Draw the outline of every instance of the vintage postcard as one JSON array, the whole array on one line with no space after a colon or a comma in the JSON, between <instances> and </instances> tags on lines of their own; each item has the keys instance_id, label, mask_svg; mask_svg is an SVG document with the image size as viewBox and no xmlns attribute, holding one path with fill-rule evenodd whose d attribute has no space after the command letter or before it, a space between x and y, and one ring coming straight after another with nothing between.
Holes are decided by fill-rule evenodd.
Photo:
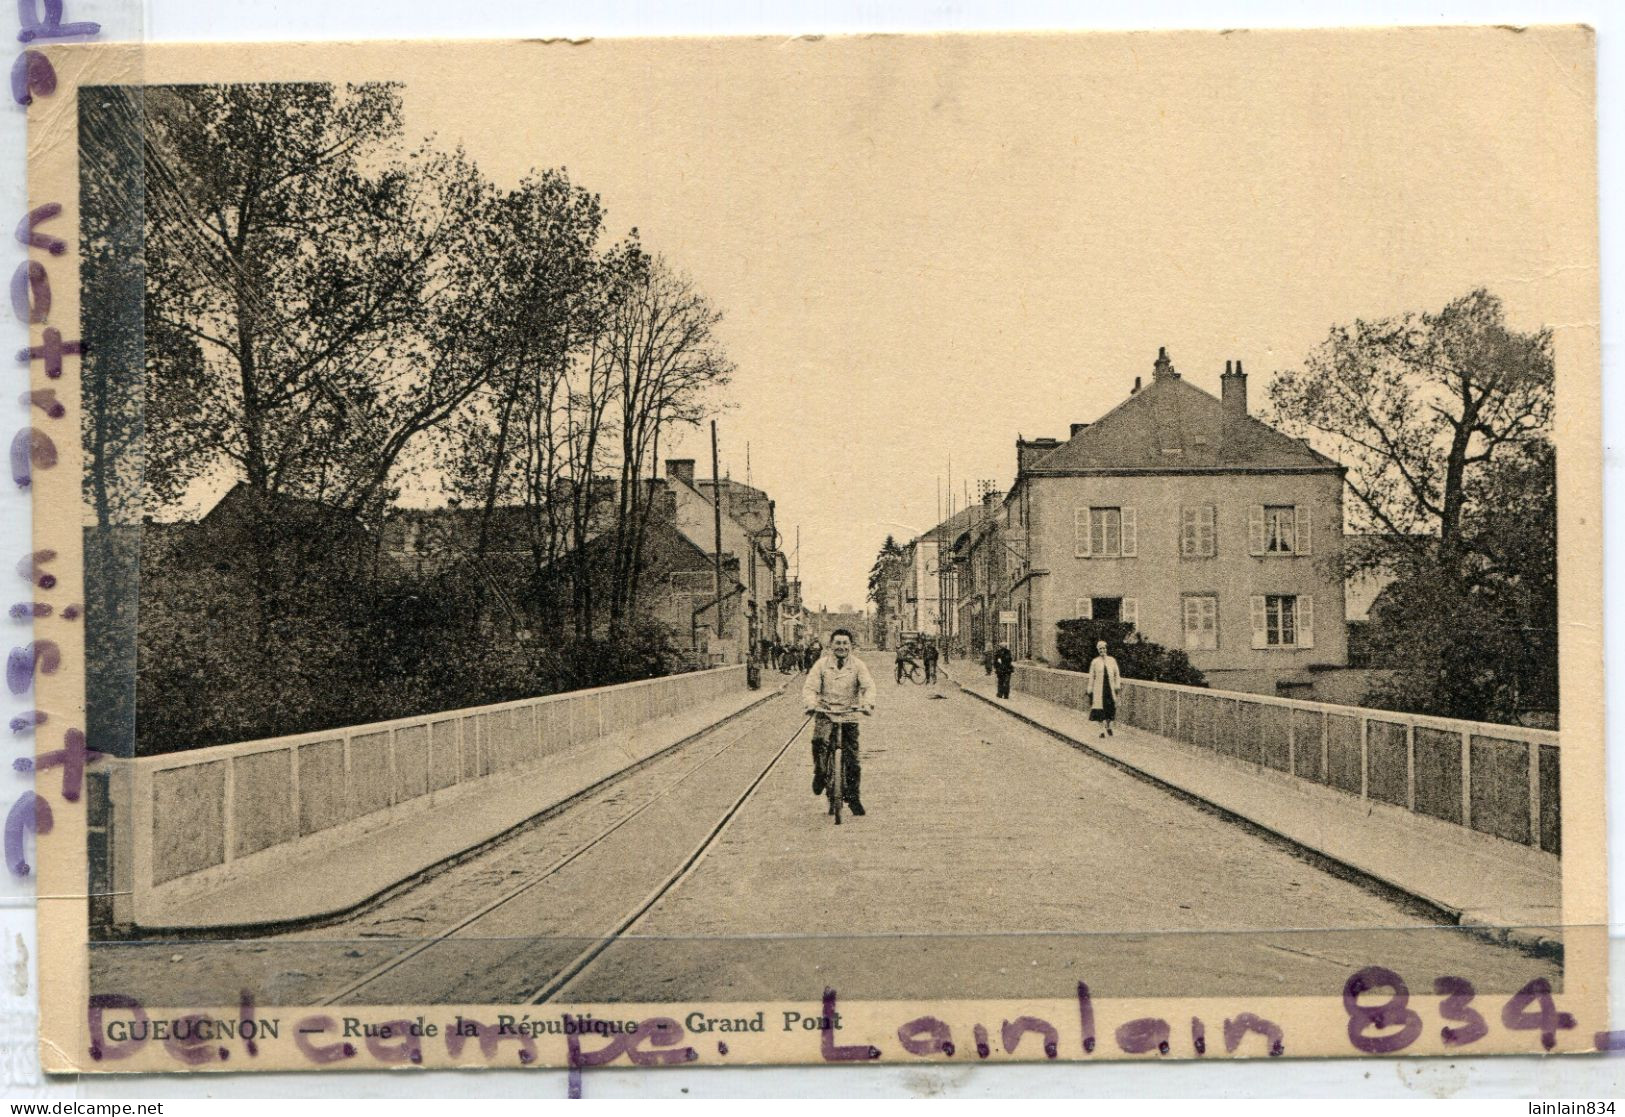
<instances>
[{"instance_id":1,"label":"vintage postcard","mask_svg":"<svg viewBox=\"0 0 1625 1117\"><path fill-rule=\"evenodd\" d=\"M39 45L30 66L30 201L12 307L31 324L29 417L10 458L38 509L8 682L33 695L5 832L8 871L38 873L44 1062L50 1071L1198 1059L1583 1052L1623 1045L1606 1010L1597 209L1593 37L1584 27L1348 31L159 46Z\"/></svg>"}]
</instances>

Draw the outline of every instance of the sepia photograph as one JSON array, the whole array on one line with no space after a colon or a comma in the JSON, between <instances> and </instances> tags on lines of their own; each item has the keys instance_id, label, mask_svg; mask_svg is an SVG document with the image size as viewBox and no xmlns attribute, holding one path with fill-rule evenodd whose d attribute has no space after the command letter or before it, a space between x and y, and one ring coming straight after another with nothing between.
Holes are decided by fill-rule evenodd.
<instances>
[{"instance_id":1,"label":"sepia photograph","mask_svg":"<svg viewBox=\"0 0 1625 1117\"><path fill-rule=\"evenodd\" d=\"M84 665L38 681L83 735L40 738L39 789L74 842L39 846L58 989L44 1023L61 1070L872 1061L1592 1051L1605 1029L1598 288L1592 35L1576 28L283 45L51 47L61 92L31 119L36 226L68 246L49 262L76 346L31 366L65 468L38 478L36 546L82 594L77 610L35 622Z\"/></svg>"}]
</instances>

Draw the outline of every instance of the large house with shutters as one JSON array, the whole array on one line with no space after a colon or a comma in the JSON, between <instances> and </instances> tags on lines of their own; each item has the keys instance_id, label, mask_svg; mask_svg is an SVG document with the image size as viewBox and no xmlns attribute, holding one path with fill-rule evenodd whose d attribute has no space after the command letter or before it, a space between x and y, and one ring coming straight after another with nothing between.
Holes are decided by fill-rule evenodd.
<instances>
[{"instance_id":1,"label":"large house with shutters","mask_svg":"<svg viewBox=\"0 0 1625 1117\"><path fill-rule=\"evenodd\" d=\"M1070 438L1017 441L1018 475L998 513L1010 557L1003 634L1018 656L1056 661L1056 622L1075 616L1132 622L1148 640L1185 650L1214 686L1262 690L1271 680L1348 662L1343 583L1337 570L1343 538L1344 467L1248 414L1246 378L1239 362L1227 363L1218 397L1185 380L1161 350L1148 387L1137 378L1130 396L1092 424L1073 424Z\"/></svg>"}]
</instances>

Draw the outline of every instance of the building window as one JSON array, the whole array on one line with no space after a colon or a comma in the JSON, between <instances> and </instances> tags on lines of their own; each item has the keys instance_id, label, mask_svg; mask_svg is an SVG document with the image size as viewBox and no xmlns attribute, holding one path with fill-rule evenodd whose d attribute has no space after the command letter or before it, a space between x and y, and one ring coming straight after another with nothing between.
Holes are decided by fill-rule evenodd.
<instances>
[{"instance_id":1,"label":"building window","mask_svg":"<svg viewBox=\"0 0 1625 1117\"><path fill-rule=\"evenodd\" d=\"M1270 646L1295 646L1297 641L1296 597L1276 595L1268 595L1266 599L1266 643Z\"/></svg>"},{"instance_id":2,"label":"building window","mask_svg":"<svg viewBox=\"0 0 1625 1117\"><path fill-rule=\"evenodd\" d=\"M1111 558L1134 557L1137 553L1136 515L1134 508L1114 507L1077 507L1074 512L1075 557Z\"/></svg>"},{"instance_id":3,"label":"building window","mask_svg":"<svg viewBox=\"0 0 1625 1117\"><path fill-rule=\"evenodd\" d=\"M1081 597L1076 600L1076 614L1079 618L1103 621L1124 622L1137 627L1137 599L1130 597Z\"/></svg>"},{"instance_id":4,"label":"building window","mask_svg":"<svg viewBox=\"0 0 1625 1117\"><path fill-rule=\"evenodd\" d=\"M1296 506L1266 506L1264 510L1265 518L1265 551L1269 553L1294 553L1296 534Z\"/></svg>"},{"instance_id":5,"label":"building window","mask_svg":"<svg viewBox=\"0 0 1625 1117\"><path fill-rule=\"evenodd\" d=\"M1117 508L1090 508L1090 535L1091 553L1098 557L1121 555L1121 510Z\"/></svg>"},{"instance_id":6,"label":"building window","mask_svg":"<svg viewBox=\"0 0 1625 1117\"><path fill-rule=\"evenodd\" d=\"M1217 649L1217 597L1210 595L1194 595L1183 598L1183 613L1184 647L1188 650Z\"/></svg>"},{"instance_id":7,"label":"building window","mask_svg":"<svg viewBox=\"0 0 1625 1117\"><path fill-rule=\"evenodd\" d=\"M1303 595L1265 595L1251 597L1251 616L1253 635L1253 647L1267 649L1313 648L1314 644L1313 633L1313 598Z\"/></svg>"},{"instance_id":8,"label":"building window","mask_svg":"<svg viewBox=\"0 0 1625 1117\"><path fill-rule=\"evenodd\" d=\"M1255 555L1306 555L1312 552L1312 528L1310 510L1307 506L1285 505L1253 505L1249 510L1249 551Z\"/></svg>"},{"instance_id":9,"label":"building window","mask_svg":"<svg viewBox=\"0 0 1625 1117\"><path fill-rule=\"evenodd\" d=\"M1193 507L1184 507L1181 511L1181 556L1187 558L1213 557L1216 552L1215 509L1211 504Z\"/></svg>"}]
</instances>

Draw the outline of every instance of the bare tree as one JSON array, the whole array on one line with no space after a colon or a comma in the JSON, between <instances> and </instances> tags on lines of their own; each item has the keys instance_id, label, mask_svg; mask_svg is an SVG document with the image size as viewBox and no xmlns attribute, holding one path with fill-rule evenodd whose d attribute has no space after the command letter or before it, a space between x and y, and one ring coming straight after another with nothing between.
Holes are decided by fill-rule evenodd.
<instances>
[{"instance_id":1,"label":"bare tree","mask_svg":"<svg viewBox=\"0 0 1625 1117\"><path fill-rule=\"evenodd\" d=\"M647 468L658 461L661 437L672 425L697 425L714 407L714 390L728 384L733 368L715 335L722 316L696 289L691 281L658 257L615 304L606 326L608 348L618 382L615 400L619 414L615 424L620 436L619 498L615 516L610 623L613 633L636 611L643 563L643 550L652 507L649 487L641 482Z\"/></svg>"}]
</instances>

